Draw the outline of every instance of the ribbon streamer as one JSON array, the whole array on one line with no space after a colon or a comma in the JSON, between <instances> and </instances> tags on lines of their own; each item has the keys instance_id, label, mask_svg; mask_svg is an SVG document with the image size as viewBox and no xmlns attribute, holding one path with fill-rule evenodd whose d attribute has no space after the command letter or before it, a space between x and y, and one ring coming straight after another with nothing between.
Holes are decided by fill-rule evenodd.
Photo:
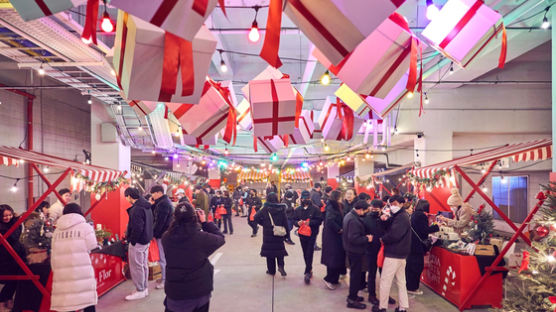
<instances>
[{"instance_id":1,"label":"ribbon streamer","mask_svg":"<svg viewBox=\"0 0 556 312\"><path fill-rule=\"evenodd\" d=\"M158 100L164 102L171 102L171 98L175 94L176 90L178 72L181 68L182 88L182 92L181 96L188 96L193 94L195 81L192 42L191 42L165 31L164 55L161 86Z\"/></svg>"},{"instance_id":2,"label":"ribbon streamer","mask_svg":"<svg viewBox=\"0 0 556 312\"><path fill-rule=\"evenodd\" d=\"M507 54L507 34L506 29L504 24L502 22L502 37L501 50L499 58L499 63L498 67L501 69L503 69L505 65Z\"/></svg>"},{"instance_id":3,"label":"ribbon streamer","mask_svg":"<svg viewBox=\"0 0 556 312\"><path fill-rule=\"evenodd\" d=\"M269 9L266 28L264 43L260 53L261 58L268 62L272 67L278 68L282 66L282 63L279 57L278 53L280 42L280 36L282 13L282 0L271 0L269 4Z\"/></svg>"},{"instance_id":4,"label":"ribbon streamer","mask_svg":"<svg viewBox=\"0 0 556 312\"><path fill-rule=\"evenodd\" d=\"M39 7L45 16L49 16L53 14L52 13L48 7L44 0L35 0L35 2Z\"/></svg>"},{"instance_id":5,"label":"ribbon streamer","mask_svg":"<svg viewBox=\"0 0 556 312\"><path fill-rule=\"evenodd\" d=\"M127 34L128 28L127 26L129 15L128 13L124 13L123 18L122 32L122 36L120 46L120 56L117 75L116 77L117 81L117 84L121 91L123 89L121 82L121 79L123 71L124 55L125 57L126 48Z\"/></svg>"},{"instance_id":6,"label":"ribbon streamer","mask_svg":"<svg viewBox=\"0 0 556 312\"><path fill-rule=\"evenodd\" d=\"M86 13L85 23L82 34L82 38L89 40L90 39L96 46L97 42L96 31L98 18L99 0L87 0Z\"/></svg>"}]
</instances>

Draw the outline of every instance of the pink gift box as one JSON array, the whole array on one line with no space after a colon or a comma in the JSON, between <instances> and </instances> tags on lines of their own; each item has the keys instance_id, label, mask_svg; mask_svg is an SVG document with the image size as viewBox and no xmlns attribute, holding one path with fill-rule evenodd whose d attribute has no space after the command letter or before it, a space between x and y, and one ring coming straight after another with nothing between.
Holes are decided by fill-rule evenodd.
<instances>
[{"instance_id":1,"label":"pink gift box","mask_svg":"<svg viewBox=\"0 0 556 312\"><path fill-rule=\"evenodd\" d=\"M433 46L447 57L451 59L456 63L463 67L467 66L473 59L503 28L501 15L487 6L480 1L474 0L449 0L435 17L422 32L423 37L427 39ZM463 23L464 17L470 17L467 23Z\"/></svg>"},{"instance_id":2,"label":"pink gift box","mask_svg":"<svg viewBox=\"0 0 556 312\"><path fill-rule=\"evenodd\" d=\"M249 101L251 105L251 112L253 119L253 132L255 136L266 137L271 137L275 135L279 135L292 134L294 128L297 100L289 78L284 78L280 79L260 80L253 80L249 82Z\"/></svg>"},{"instance_id":3,"label":"pink gift box","mask_svg":"<svg viewBox=\"0 0 556 312\"><path fill-rule=\"evenodd\" d=\"M156 105L152 111L148 115L148 119L155 143L157 148L168 149L174 147L174 142L172 137L172 133L170 127L169 121L167 117L166 110L167 108L163 105Z\"/></svg>"},{"instance_id":4,"label":"pink gift box","mask_svg":"<svg viewBox=\"0 0 556 312\"><path fill-rule=\"evenodd\" d=\"M342 129L347 115L353 116L352 134L353 133L352 138L356 136L364 121L364 120L356 116L350 108L340 101L341 113L342 119L338 113L338 109L337 98L333 97L328 97L319 116L319 123L321 127L323 138L327 140L346 140L342 136ZM352 139L349 137L348 141Z\"/></svg>"},{"instance_id":5,"label":"pink gift box","mask_svg":"<svg viewBox=\"0 0 556 312\"><path fill-rule=\"evenodd\" d=\"M272 153L277 152L281 149L285 147L285 142L283 137L279 136L275 136L271 138L273 139L265 139L261 137L257 137L257 149L259 150L263 150L268 153Z\"/></svg>"},{"instance_id":6,"label":"pink gift box","mask_svg":"<svg viewBox=\"0 0 556 312\"><path fill-rule=\"evenodd\" d=\"M303 110L300 115L299 120L299 128L294 128L294 132L290 136L290 141L289 139L290 144L307 144L313 136L314 129L314 125L311 116L311 112L307 110Z\"/></svg>"},{"instance_id":7,"label":"pink gift box","mask_svg":"<svg viewBox=\"0 0 556 312\"><path fill-rule=\"evenodd\" d=\"M192 48L193 68L182 66L177 70L176 85L168 83L166 87L176 87L172 95L161 95L163 76L176 76L168 73L164 74L163 65L165 60L164 53L166 47L174 51L178 50L167 37L166 32L162 29L129 14L119 10L114 51L113 64L122 90L126 99L134 100L155 101L179 103L188 103L197 104L202 94L204 83L211 61L212 55L216 48L216 40L207 27L203 26L197 33L192 42ZM194 72L194 81L191 95L182 95L183 86L181 69ZM175 65L165 67L169 69L175 69ZM127 35L123 38L124 28ZM121 50L123 45L125 49Z\"/></svg>"},{"instance_id":8,"label":"pink gift box","mask_svg":"<svg viewBox=\"0 0 556 312\"><path fill-rule=\"evenodd\" d=\"M218 139L218 135L207 137L201 139L194 137L196 136L189 135L184 133L180 139L181 144L184 145L196 146L197 145L214 145L217 143Z\"/></svg>"},{"instance_id":9,"label":"pink gift box","mask_svg":"<svg viewBox=\"0 0 556 312\"><path fill-rule=\"evenodd\" d=\"M10 2L22 18L26 21L30 21L39 18L52 15L88 3L84 0L11 0Z\"/></svg>"},{"instance_id":10,"label":"pink gift box","mask_svg":"<svg viewBox=\"0 0 556 312\"><path fill-rule=\"evenodd\" d=\"M285 75L279 70L269 65L265 69L252 79L250 81L259 80L280 79ZM247 84L241 89L245 99L249 99L249 84Z\"/></svg>"},{"instance_id":11,"label":"pink gift box","mask_svg":"<svg viewBox=\"0 0 556 312\"><path fill-rule=\"evenodd\" d=\"M409 92L406 88L409 75L408 71L402 77L390 91L387 96L383 99L369 96L364 99L374 112L381 118L385 118L388 113L400 103Z\"/></svg>"},{"instance_id":12,"label":"pink gift box","mask_svg":"<svg viewBox=\"0 0 556 312\"><path fill-rule=\"evenodd\" d=\"M168 4L168 1L162 0L136 1L138 0L112 0L109 4L129 13L165 30L185 39L191 41L199 30L216 5L217 0L209 0L199 6L194 6L194 4L204 1L193 0L181 0L175 1L175 4Z\"/></svg>"},{"instance_id":13,"label":"pink gift box","mask_svg":"<svg viewBox=\"0 0 556 312\"><path fill-rule=\"evenodd\" d=\"M215 86L217 83L207 81L206 84L211 84L205 88L205 92L202 96L199 104L195 105L187 104L167 103L168 108L172 111L182 126L186 133L196 138L203 139L211 138L218 134L226 125L230 109L234 109L233 102L235 98L233 94L233 87L230 81L221 82L221 87L228 90L232 99L226 100L221 92Z\"/></svg>"},{"instance_id":14,"label":"pink gift box","mask_svg":"<svg viewBox=\"0 0 556 312\"><path fill-rule=\"evenodd\" d=\"M138 117L139 116L144 116L148 115L154 111L159 103L160 102L146 101L139 101L131 100L133 101L128 101L129 106L134 110Z\"/></svg>"},{"instance_id":15,"label":"pink gift box","mask_svg":"<svg viewBox=\"0 0 556 312\"><path fill-rule=\"evenodd\" d=\"M284 10L286 14L303 32L315 46L325 54L326 58L334 64L338 63L369 35L402 4L406 1L403 0L306 0L288 0Z\"/></svg>"},{"instance_id":16,"label":"pink gift box","mask_svg":"<svg viewBox=\"0 0 556 312\"><path fill-rule=\"evenodd\" d=\"M237 117L237 122L242 129L246 131L248 131L252 129L252 122L251 107L249 103L246 99L243 99L238 105L236 108L237 112L238 110Z\"/></svg>"},{"instance_id":17,"label":"pink gift box","mask_svg":"<svg viewBox=\"0 0 556 312\"><path fill-rule=\"evenodd\" d=\"M357 46L352 53L337 66L333 66L321 51L315 48L313 55L345 84L356 93L385 99L388 93L408 69L410 65L411 53L412 35L403 16L395 13L381 23L379 27ZM417 38L414 43L417 44Z\"/></svg>"}]
</instances>

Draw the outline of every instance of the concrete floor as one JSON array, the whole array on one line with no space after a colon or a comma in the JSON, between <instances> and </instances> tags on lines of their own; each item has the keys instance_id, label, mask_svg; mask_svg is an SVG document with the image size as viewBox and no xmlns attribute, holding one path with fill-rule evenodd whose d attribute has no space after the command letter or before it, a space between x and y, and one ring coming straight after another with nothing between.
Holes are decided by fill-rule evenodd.
<instances>
[{"instance_id":1,"label":"concrete floor","mask_svg":"<svg viewBox=\"0 0 556 312\"><path fill-rule=\"evenodd\" d=\"M341 287L333 291L326 289L322 280L325 275L325 267L320 264L320 252L315 252L314 265L314 275L311 285L304 285L303 280L304 263L298 238L294 236L295 246L286 245L289 255L285 260L285 268L288 274L286 278L265 275L266 267L265 259L259 256L262 239L261 233L255 238L250 238L250 231L245 218L234 217L235 234L226 236L226 244L213 255L211 259L215 265L214 291L212 295L210 312L249 312L274 311L278 312L293 311L302 312L325 311L356 311L346 308L346 297L348 292L347 279L343 281ZM126 281L99 299L97 310L101 312L124 311L142 312L163 311L164 290L155 290L153 281L149 288L150 295L145 299L129 302L123 298L134 290L131 281ZM444 312L459 311L454 306L431 291L423 285L424 296L410 297L410 311ZM394 286L391 292L392 297L397 298L397 292ZM390 306L388 311L393 311L396 306ZM367 297L366 293L360 291L361 296ZM371 311L369 305L366 311Z\"/></svg>"}]
</instances>

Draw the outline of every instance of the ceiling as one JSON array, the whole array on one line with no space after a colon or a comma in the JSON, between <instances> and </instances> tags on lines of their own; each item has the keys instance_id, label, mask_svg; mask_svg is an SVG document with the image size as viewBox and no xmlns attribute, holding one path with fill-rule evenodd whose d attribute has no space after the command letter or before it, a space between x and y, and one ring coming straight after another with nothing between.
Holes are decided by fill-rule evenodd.
<instances>
[{"instance_id":1,"label":"ceiling","mask_svg":"<svg viewBox=\"0 0 556 312\"><path fill-rule=\"evenodd\" d=\"M72 88L80 90L83 95L90 95L105 103L111 117L118 127L121 136L125 142L139 151L148 152L156 148L148 118L137 116L120 95L108 59L113 53L114 34L100 35L98 46L86 45L80 40L85 10L84 6L49 17L25 23L5 0L0 0L0 54L16 62L20 68L39 68L42 63L47 75ZM206 22L218 41L217 49L223 49L222 57L229 69L226 73L220 72L220 56L218 52L214 53L209 73L214 80L233 80L238 102L243 98L240 88L268 65L258 55L262 46L263 37L255 45L247 40L247 34L255 15L254 5L261 6L257 15L257 21L261 29L265 27L269 0L225 0L228 15L227 19L217 7ZM335 78L329 86L319 85L318 80L326 69L312 58L313 45L284 14L279 54L284 64L279 70L290 75L293 83L305 98L304 108L319 112L326 97L333 94L340 82ZM486 4L502 13L508 32L508 62L524 54L550 40L550 31L539 30L545 8L551 5L551 0L485 0ZM424 50L424 65L425 91L434 88L456 88L483 76L496 68L501 40L493 40L472 64L464 70L454 67L454 74L447 75L451 65L450 61L442 57L431 48ZM418 36L428 22L425 16L425 0L408 0L398 11L408 19L411 28ZM242 158L253 154L251 133L240 131L236 147L230 147L231 154ZM281 157L303 158L322 153L322 143L317 140L311 145L311 151L303 147L283 151ZM360 136L349 143L331 143L331 154L357 148L363 144ZM412 138L400 136L394 138L389 150L412 143ZM211 148L211 153L222 153L225 147L221 139L218 144ZM116 17L116 9L108 8L112 17ZM443 5L447 0L435 0L436 5ZM143 126L150 131L139 131L138 126ZM535 57L551 57L543 54Z\"/></svg>"}]
</instances>

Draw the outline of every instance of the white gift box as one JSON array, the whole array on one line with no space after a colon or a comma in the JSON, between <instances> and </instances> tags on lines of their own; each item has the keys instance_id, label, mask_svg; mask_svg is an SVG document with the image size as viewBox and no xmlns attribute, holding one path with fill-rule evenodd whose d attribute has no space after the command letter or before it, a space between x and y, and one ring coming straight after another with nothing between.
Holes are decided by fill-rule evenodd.
<instances>
[{"instance_id":1,"label":"white gift box","mask_svg":"<svg viewBox=\"0 0 556 312\"><path fill-rule=\"evenodd\" d=\"M433 46L447 57L451 59L456 63L463 67L469 64L473 59L503 28L501 15L483 3L475 0L449 0L435 17L422 32L423 37L427 39ZM460 22L471 15L466 24L465 23L462 28Z\"/></svg>"},{"instance_id":2,"label":"white gift box","mask_svg":"<svg viewBox=\"0 0 556 312\"><path fill-rule=\"evenodd\" d=\"M173 95L162 94L163 71L167 77L172 75L164 71L165 55L165 48L176 49L166 38L166 34L164 30L129 14L119 11L113 61L115 70L119 79L119 83L126 98L134 100L154 101L197 104L202 94L204 83L211 61L212 55L216 48L216 40L209 30L204 25L198 32L192 42L193 69L183 65L177 70L176 85L172 84L168 87L176 87ZM182 95L182 76L186 76L194 74L194 83L192 95ZM175 70L178 64L165 66L170 71ZM127 35L123 38L124 29ZM122 58L122 46L124 47ZM182 73L182 69L188 72Z\"/></svg>"},{"instance_id":3,"label":"white gift box","mask_svg":"<svg viewBox=\"0 0 556 312\"><path fill-rule=\"evenodd\" d=\"M282 72L279 70L269 65L265 69L252 79L250 81L259 80L280 79L284 76ZM249 99L249 84L247 84L241 89L245 99Z\"/></svg>"},{"instance_id":4,"label":"white gift box","mask_svg":"<svg viewBox=\"0 0 556 312\"><path fill-rule=\"evenodd\" d=\"M243 99L238 105L236 108L238 112L237 117L237 122L243 130L248 131L252 129L252 122L251 107L249 102L245 99Z\"/></svg>"},{"instance_id":5,"label":"white gift box","mask_svg":"<svg viewBox=\"0 0 556 312\"><path fill-rule=\"evenodd\" d=\"M214 145L217 143L218 139L218 135L207 137L201 139L197 138L194 136L184 133L180 139L182 145L188 145L192 146L203 145Z\"/></svg>"},{"instance_id":6,"label":"white gift box","mask_svg":"<svg viewBox=\"0 0 556 312\"><path fill-rule=\"evenodd\" d=\"M138 1L136 0L112 0L109 4L129 13L165 30L187 40L191 41L216 6L216 0L199 1L197 0L177 0L172 4L168 4L169 1L161 0ZM194 4L202 3L201 7Z\"/></svg>"},{"instance_id":7,"label":"white gift box","mask_svg":"<svg viewBox=\"0 0 556 312\"><path fill-rule=\"evenodd\" d=\"M387 96L383 99L369 96L365 98L366 103L370 106L373 111L383 119L384 119L389 112L399 104L410 91L406 90L409 74L407 71L402 77L390 91Z\"/></svg>"},{"instance_id":8,"label":"white gift box","mask_svg":"<svg viewBox=\"0 0 556 312\"><path fill-rule=\"evenodd\" d=\"M147 117L151 126L152 132L156 147L166 149L172 148L174 144L168 120L169 119L165 118L166 112L166 107L163 105L157 105L153 111L149 113Z\"/></svg>"},{"instance_id":9,"label":"white gift box","mask_svg":"<svg viewBox=\"0 0 556 312\"><path fill-rule=\"evenodd\" d=\"M345 140L342 134L342 129L346 120L346 114L353 114L353 120L352 131L353 135L352 138L356 136L364 121L364 120L356 116L355 115L352 110L343 103L338 103L336 97L328 97L319 116L319 123L321 127L323 138L327 140ZM340 106L341 111L338 113L338 106ZM347 139L351 141L351 138Z\"/></svg>"},{"instance_id":10,"label":"white gift box","mask_svg":"<svg viewBox=\"0 0 556 312\"><path fill-rule=\"evenodd\" d=\"M87 1L83 0L10 0L10 2L16 10L23 20L28 21L43 17L52 15L87 3Z\"/></svg>"},{"instance_id":11,"label":"white gift box","mask_svg":"<svg viewBox=\"0 0 556 312\"><path fill-rule=\"evenodd\" d=\"M257 137L256 142L257 140L257 148L263 150L268 153L272 153L277 152L281 149L285 147L285 142L283 137L279 136L275 136L271 138L273 139L268 139L268 140L261 137Z\"/></svg>"},{"instance_id":12,"label":"white gift box","mask_svg":"<svg viewBox=\"0 0 556 312\"><path fill-rule=\"evenodd\" d=\"M300 115L299 120L299 127L294 129L294 133L290 135L290 141L289 139L290 144L307 144L312 137L314 130L314 126L313 122L311 118L311 112L308 110L303 110Z\"/></svg>"},{"instance_id":13,"label":"white gift box","mask_svg":"<svg viewBox=\"0 0 556 312\"><path fill-rule=\"evenodd\" d=\"M285 9L285 13L302 31L317 48L322 51L333 64L337 64L380 25L391 14L406 0L379 0L288 0Z\"/></svg>"}]
</instances>

